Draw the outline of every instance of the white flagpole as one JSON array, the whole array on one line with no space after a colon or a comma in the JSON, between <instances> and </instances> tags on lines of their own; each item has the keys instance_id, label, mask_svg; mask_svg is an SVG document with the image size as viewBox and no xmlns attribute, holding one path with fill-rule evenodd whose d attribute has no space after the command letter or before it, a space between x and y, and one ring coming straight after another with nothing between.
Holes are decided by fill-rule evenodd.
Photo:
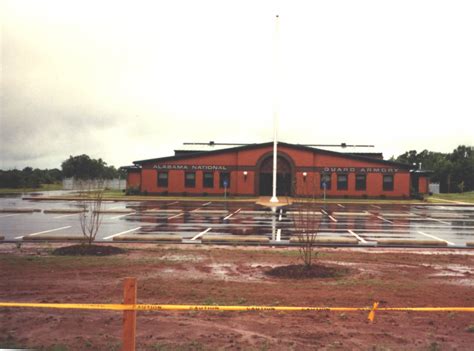
<instances>
[{"instance_id":1,"label":"white flagpole","mask_svg":"<svg viewBox=\"0 0 474 351\"><path fill-rule=\"evenodd\" d=\"M279 201L276 195L277 193L277 134L278 116L279 90L277 85L278 83L277 74L279 67L279 54L278 50L279 38L279 17L280 16L276 15L275 39L274 50L275 51L274 56L275 63L274 68L274 113L274 129L273 152L273 174L272 193L272 197L269 201L273 203L278 203Z\"/></svg>"}]
</instances>

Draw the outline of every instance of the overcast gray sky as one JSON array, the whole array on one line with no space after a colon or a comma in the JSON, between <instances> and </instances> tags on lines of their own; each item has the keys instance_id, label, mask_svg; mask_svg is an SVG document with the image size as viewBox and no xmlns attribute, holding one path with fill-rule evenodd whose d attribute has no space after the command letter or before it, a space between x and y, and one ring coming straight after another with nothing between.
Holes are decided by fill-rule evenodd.
<instances>
[{"instance_id":1,"label":"overcast gray sky","mask_svg":"<svg viewBox=\"0 0 474 351\"><path fill-rule=\"evenodd\" d=\"M411 149L449 152L460 144L474 145L474 1L379 1L179 1L51 1L1 0L1 68L0 169L25 167L54 168L71 155L88 154L93 158L101 157L111 165L127 165L136 160L169 155L185 141L264 142L271 140L275 96L279 96L279 140L297 143L354 143L373 144L387 158ZM275 14L280 14L278 49L279 68L275 70Z\"/></svg>"}]
</instances>

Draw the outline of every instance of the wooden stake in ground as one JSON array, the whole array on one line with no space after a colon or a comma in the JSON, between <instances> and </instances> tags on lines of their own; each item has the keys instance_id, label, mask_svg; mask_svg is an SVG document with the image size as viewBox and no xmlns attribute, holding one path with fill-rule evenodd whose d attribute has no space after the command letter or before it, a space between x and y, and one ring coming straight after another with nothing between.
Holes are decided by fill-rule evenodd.
<instances>
[{"instance_id":1,"label":"wooden stake in ground","mask_svg":"<svg viewBox=\"0 0 474 351\"><path fill-rule=\"evenodd\" d=\"M136 324L136 310L125 310L123 313L123 344L122 351L135 351ZM128 304L135 305L137 302L136 296L137 294L137 283L136 278L130 277L125 279L124 284L124 299L123 304Z\"/></svg>"}]
</instances>

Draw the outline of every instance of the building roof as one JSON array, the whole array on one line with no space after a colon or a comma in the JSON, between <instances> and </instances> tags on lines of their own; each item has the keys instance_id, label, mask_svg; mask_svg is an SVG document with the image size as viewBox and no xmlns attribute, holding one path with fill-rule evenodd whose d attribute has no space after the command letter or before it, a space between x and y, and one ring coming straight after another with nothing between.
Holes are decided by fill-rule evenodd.
<instances>
[{"instance_id":1,"label":"building roof","mask_svg":"<svg viewBox=\"0 0 474 351\"><path fill-rule=\"evenodd\" d=\"M229 148L229 145L240 146L259 145L257 144L218 144L212 142L208 143L185 144L174 150L175 156L178 156L198 152L206 152L227 149ZM325 145L317 146L317 150L322 150L333 151L337 148L341 148L345 151L336 151L345 154L351 154L364 156L371 157L379 159L383 159L383 154L380 152L373 152L373 146L345 146L345 144L340 145ZM306 146L316 150L316 146L311 145L307 145L295 144L297 145Z\"/></svg>"},{"instance_id":2,"label":"building roof","mask_svg":"<svg viewBox=\"0 0 474 351\"><path fill-rule=\"evenodd\" d=\"M267 142L265 143L251 144L240 146L215 149L211 151L206 151L186 152L173 156L163 157L136 161L132 162L136 165L152 162L161 162L185 159L201 157L204 156L220 154L228 152L233 152L243 150L250 150L273 145L273 142ZM400 167L406 169L413 169L412 165L392 161L388 161L374 157L370 157L363 155L359 155L352 153L344 153L333 151L297 144L291 144L283 142L278 142L278 145L300 150L316 152L327 155L340 156L350 159L364 161L381 163L382 164Z\"/></svg>"}]
</instances>

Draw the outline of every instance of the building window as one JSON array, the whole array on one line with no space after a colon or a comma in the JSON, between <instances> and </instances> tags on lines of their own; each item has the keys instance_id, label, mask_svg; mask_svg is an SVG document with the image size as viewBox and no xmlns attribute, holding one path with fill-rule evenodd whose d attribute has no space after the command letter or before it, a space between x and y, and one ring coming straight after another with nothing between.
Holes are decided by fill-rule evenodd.
<instances>
[{"instance_id":1,"label":"building window","mask_svg":"<svg viewBox=\"0 0 474 351\"><path fill-rule=\"evenodd\" d=\"M230 173L228 172L221 172L220 175L220 181L219 179L220 188L224 188L225 187L225 183L227 188L230 188Z\"/></svg>"},{"instance_id":2,"label":"building window","mask_svg":"<svg viewBox=\"0 0 474 351\"><path fill-rule=\"evenodd\" d=\"M394 187L394 176L392 175L383 175L383 191L393 191Z\"/></svg>"},{"instance_id":3,"label":"building window","mask_svg":"<svg viewBox=\"0 0 474 351\"><path fill-rule=\"evenodd\" d=\"M326 188L326 190L330 190L331 188L331 174L321 174L320 190Z\"/></svg>"},{"instance_id":4,"label":"building window","mask_svg":"<svg viewBox=\"0 0 474 351\"><path fill-rule=\"evenodd\" d=\"M366 190L366 175L364 174L356 174L356 190Z\"/></svg>"},{"instance_id":5,"label":"building window","mask_svg":"<svg viewBox=\"0 0 474 351\"><path fill-rule=\"evenodd\" d=\"M159 172L158 175L158 187L168 187L168 172Z\"/></svg>"},{"instance_id":6,"label":"building window","mask_svg":"<svg viewBox=\"0 0 474 351\"><path fill-rule=\"evenodd\" d=\"M203 175L203 187L206 188L213 188L214 186L214 181L213 172L204 172Z\"/></svg>"},{"instance_id":7,"label":"building window","mask_svg":"<svg viewBox=\"0 0 474 351\"><path fill-rule=\"evenodd\" d=\"M185 187L188 188L194 188L195 186L196 173L194 172L186 172L185 175Z\"/></svg>"},{"instance_id":8,"label":"building window","mask_svg":"<svg viewBox=\"0 0 474 351\"><path fill-rule=\"evenodd\" d=\"M345 174L338 174L337 177L337 190L347 190L348 188L348 176Z\"/></svg>"}]
</instances>

